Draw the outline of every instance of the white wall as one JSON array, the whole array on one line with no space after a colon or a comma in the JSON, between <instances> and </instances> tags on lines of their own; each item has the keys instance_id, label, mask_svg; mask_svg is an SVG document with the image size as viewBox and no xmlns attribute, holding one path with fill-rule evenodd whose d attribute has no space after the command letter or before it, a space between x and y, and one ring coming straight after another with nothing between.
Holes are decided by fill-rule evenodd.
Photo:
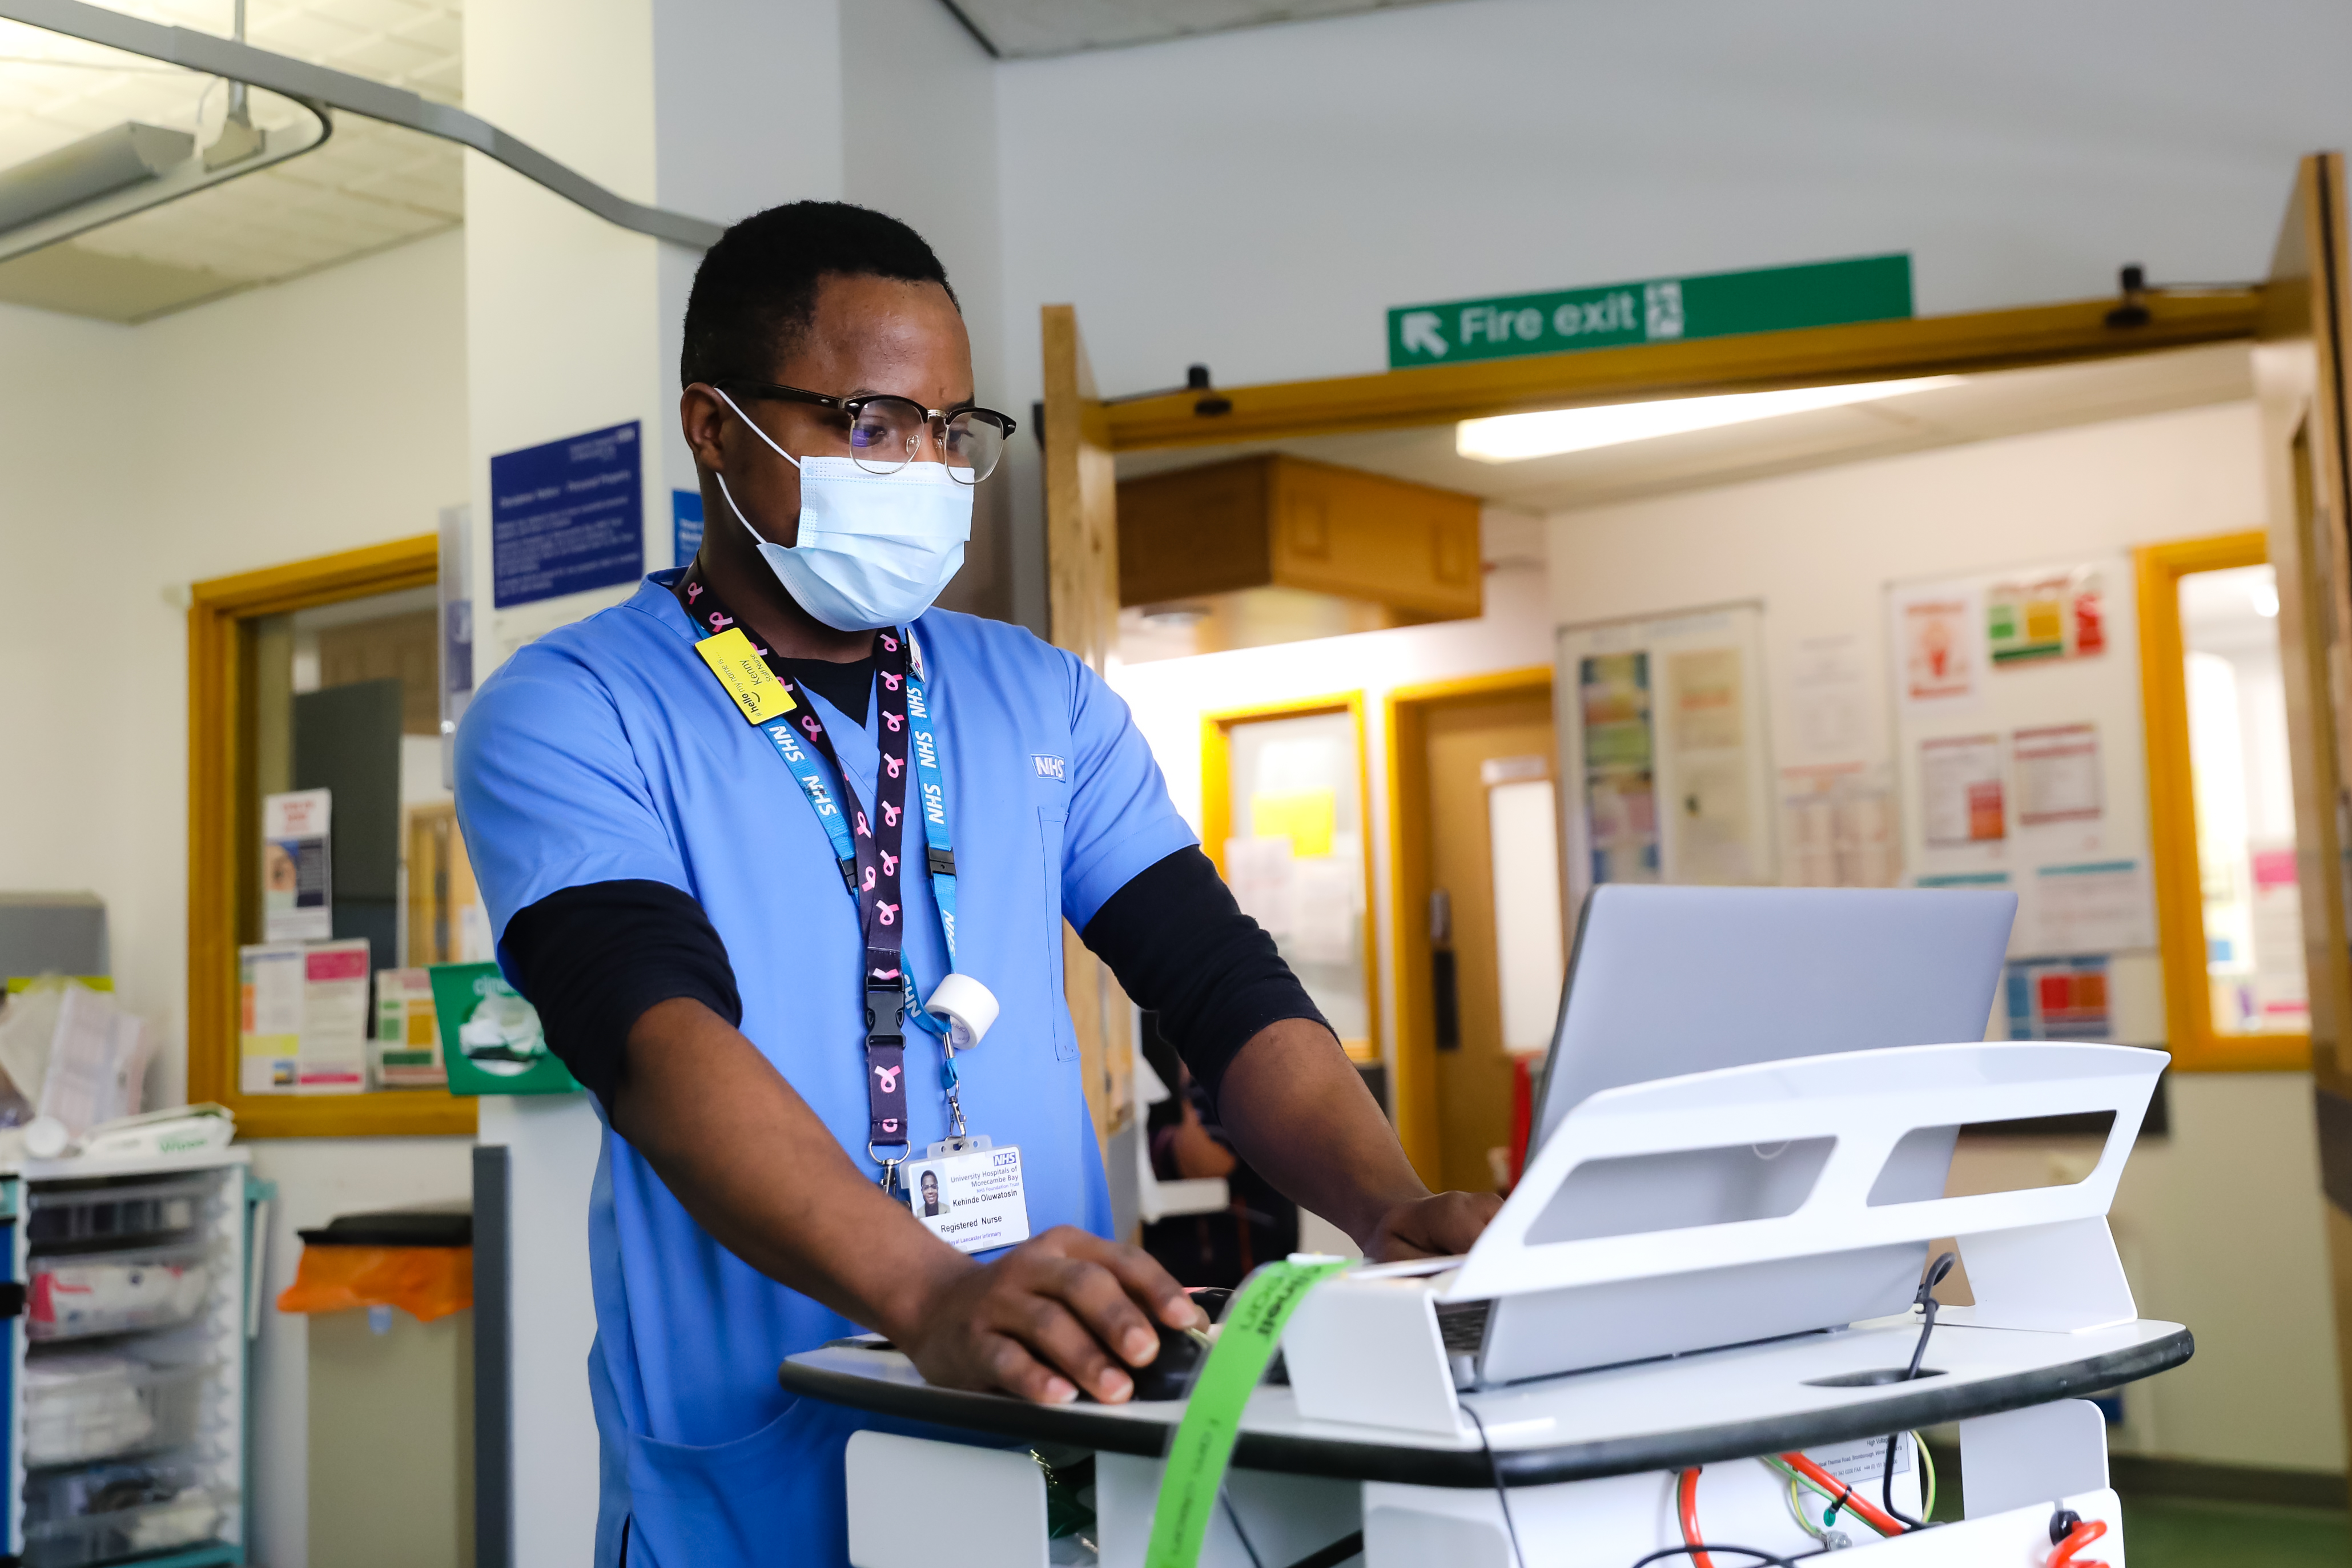
<instances>
[{"instance_id":1,"label":"white wall","mask_svg":"<svg viewBox=\"0 0 2352 1568\"><path fill-rule=\"evenodd\" d=\"M2252 407L2231 405L1947 449L1555 516L1550 520L1551 616L1561 624L1759 597L1764 602L1768 665L1784 670L1799 638L1855 633L1871 682L1870 709L1881 746L1891 710L1881 588L1890 580L2033 563L2260 526L2264 513ZM2114 1225L2143 1313L2189 1323L2200 1348L2189 1365L2126 1393L2127 1426L2117 1445L2210 1461L2338 1471L2345 1464L2310 1079L2303 1074L2175 1074L2171 1080L2172 1135L2143 1142L2115 1205ZM2163 1038L2153 958L2117 976L2116 1035L2137 1042ZM1956 1171L1962 1186L2067 1157L2063 1145L2021 1143L1965 1153ZM1789 703L1773 704L1777 751L1790 750Z\"/></svg>"},{"instance_id":2,"label":"white wall","mask_svg":"<svg viewBox=\"0 0 2352 1568\"><path fill-rule=\"evenodd\" d=\"M2296 154L2352 142L2352 116L2335 66L2352 47L2352 10L2321 0L2210 7L1999 0L1961 7L1885 6L1864 0L1693 0L1627 7L1525 0L1465 0L1003 67L1000 112L1011 357L1035 376L1038 303L1076 302L1107 394L1168 386L1202 359L1227 384L1374 371L1384 364L1384 309L1409 303L1887 251L1913 252L1922 314L2109 293L2120 263L2143 261L2158 280L2246 279L2264 273Z\"/></svg>"},{"instance_id":3,"label":"white wall","mask_svg":"<svg viewBox=\"0 0 2352 1568\"><path fill-rule=\"evenodd\" d=\"M89 888L107 902L119 994L161 1029L164 1047L148 1086L152 1104L184 1098L187 821L185 616L171 595L190 582L433 530L437 509L464 495L462 239L452 234L131 329L0 305L0 703L11 733L0 754L0 888ZM271 1258L271 1295L291 1280L295 1225L470 1190L466 1140L278 1141L257 1146L256 1172L282 1184ZM299 1568L306 1555L306 1325L265 1310L257 1360L254 1553L271 1568Z\"/></svg>"},{"instance_id":4,"label":"white wall","mask_svg":"<svg viewBox=\"0 0 2352 1568\"><path fill-rule=\"evenodd\" d=\"M172 1103L184 1094L186 926L186 617L170 595L193 581L433 530L437 509L464 494L460 239L453 234L133 329L0 305L0 521L5 521L5 570L0 570L0 710L10 717L1 787L0 888L91 888L108 903L117 985L127 1004L160 1026L167 1043L150 1093ZM142 696L125 700L121 679L133 671Z\"/></svg>"},{"instance_id":5,"label":"white wall","mask_svg":"<svg viewBox=\"0 0 2352 1568\"><path fill-rule=\"evenodd\" d=\"M843 198L905 220L929 242L947 271L971 335L977 401L1028 424L1027 405L1013 395L1030 378L1008 376L1004 351L1003 258L996 146L998 73L995 64L939 0L862 0L842 29ZM941 600L950 608L1019 619L1025 605L1042 621L1042 546L1034 529L1015 540L1009 484L1001 479L980 487L964 567Z\"/></svg>"}]
</instances>

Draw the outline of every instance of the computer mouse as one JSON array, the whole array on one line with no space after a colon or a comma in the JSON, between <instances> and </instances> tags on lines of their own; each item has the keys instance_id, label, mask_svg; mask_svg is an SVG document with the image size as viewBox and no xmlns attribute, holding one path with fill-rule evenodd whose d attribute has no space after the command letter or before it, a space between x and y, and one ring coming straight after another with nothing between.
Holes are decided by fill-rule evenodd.
<instances>
[{"instance_id":1,"label":"computer mouse","mask_svg":"<svg viewBox=\"0 0 2352 1568\"><path fill-rule=\"evenodd\" d=\"M1160 1347L1153 1361L1142 1367L1128 1369L1135 1384L1135 1400L1179 1400L1186 1398L1207 1349L1189 1332L1155 1323Z\"/></svg>"}]
</instances>

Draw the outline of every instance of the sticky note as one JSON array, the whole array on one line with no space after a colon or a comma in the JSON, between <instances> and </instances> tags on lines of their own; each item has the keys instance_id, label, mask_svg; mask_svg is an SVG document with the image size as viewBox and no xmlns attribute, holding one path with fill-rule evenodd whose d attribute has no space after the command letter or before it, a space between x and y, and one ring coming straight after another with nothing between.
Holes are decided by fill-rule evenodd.
<instances>
[{"instance_id":1,"label":"sticky note","mask_svg":"<svg viewBox=\"0 0 2352 1568\"><path fill-rule=\"evenodd\" d=\"M1334 792L1325 789L1279 792L1254 792L1250 798L1252 829L1255 836L1290 838L1293 855L1299 858L1313 858L1331 854L1336 824L1336 797Z\"/></svg>"},{"instance_id":2,"label":"sticky note","mask_svg":"<svg viewBox=\"0 0 2352 1568\"><path fill-rule=\"evenodd\" d=\"M787 688L773 673L749 637L738 627L731 627L696 643L696 650L717 676L748 721L757 724L793 710L796 706Z\"/></svg>"}]
</instances>

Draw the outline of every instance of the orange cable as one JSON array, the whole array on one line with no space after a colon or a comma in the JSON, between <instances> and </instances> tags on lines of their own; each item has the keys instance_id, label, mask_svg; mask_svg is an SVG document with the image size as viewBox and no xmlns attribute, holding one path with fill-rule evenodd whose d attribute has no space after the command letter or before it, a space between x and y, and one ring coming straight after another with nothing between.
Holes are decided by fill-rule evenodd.
<instances>
[{"instance_id":1,"label":"orange cable","mask_svg":"<svg viewBox=\"0 0 2352 1568\"><path fill-rule=\"evenodd\" d=\"M1856 1515L1882 1535L1890 1536L1906 1532L1906 1527L1842 1481L1832 1476L1801 1452L1791 1451L1778 1456L1782 1462L1837 1497L1837 1507Z\"/></svg>"},{"instance_id":2,"label":"orange cable","mask_svg":"<svg viewBox=\"0 0 2352 1568\"><path fill-rule=\"evenodd\" d=\"M1689 1556L1696 1568L1714 1568L1711 1557L1700 1548L1703 1544L1698 1531L1696 1513L1696 1488L1700 1468L1692 1468L1679 1472L1677 1489L1678 1514L1685 1544L1693 1549Z\"/></svg>"},{"instance_id":3,"label":"orange cable","mask_svg":"<svg viewBox=\"0 0 2352 1568\"><path fill-rule=\"evenodd\" d=\"M2077 1522L2053 1551L2045 1568L2108 1568L2103 1562L2088 1559L2076 1560L2074 1553L2106 1534L2107 1526L2103 1521L2083 1520Z\"/></svg>"}]
</instances>

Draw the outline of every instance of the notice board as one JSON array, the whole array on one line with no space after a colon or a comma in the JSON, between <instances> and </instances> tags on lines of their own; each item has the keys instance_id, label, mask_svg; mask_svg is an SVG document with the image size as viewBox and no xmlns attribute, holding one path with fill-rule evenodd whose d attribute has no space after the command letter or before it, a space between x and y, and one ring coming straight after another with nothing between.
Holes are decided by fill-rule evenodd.
<instances>
[{"instance_id":1,"label":"notice board","mask_svg":"<svg viewBox=\"0 0 2352 1568\"><path fill-rule=\"evenodd\" d=\"M2016 959L2146 952L2156 947L2134 581L2128 559L2118 553L2032 563L1979 573L1890 584L1885 599L1904 861L1913 886L2008 888L2020 898L2010 952Z\"/></svg>"},{"instance_id":2,"label":"notice board","mask_svg":"<svg viewBox=\"0 0 2352 1568\"><path fill-rule=\"evenodd\" d=\"M1760 886L1777 882L1773 826L1772 768L1765 700L1761 606L1750 602L1665 616L1562 627L1558 635L1556 679L1570 904L1577 909L1591 887L1604 880Z\"/></svg>"},{"instance_id":3,"label":"notice board","mask_svg":"<svg viewBox=\"0 0 2352 1568\"><path fill-rule=\"evenodd\" d=\"M635 582L644 573L642 450L638 422L633 421L490 458L491 545L494 608L501 610L582 592Z\"/></svg>"}]
</instances>

